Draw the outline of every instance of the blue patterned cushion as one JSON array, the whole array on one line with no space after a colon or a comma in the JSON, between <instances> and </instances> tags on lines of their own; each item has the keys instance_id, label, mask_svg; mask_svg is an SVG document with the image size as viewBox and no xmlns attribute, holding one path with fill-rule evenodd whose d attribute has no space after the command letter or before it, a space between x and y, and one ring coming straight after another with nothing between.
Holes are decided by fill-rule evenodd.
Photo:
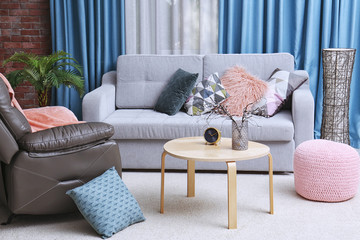
<instances>
[{"instance_id":1,"label":"blue patterned cushion","mask_svg":"<svg viewBox=\"0 0 360 240\"><path fill-rule=\"evenodd\" d=\"M100 176L79 187L73 189L66 192L74 201L84 217L91 225L102 238L107 238L130 225L145 220L142 212L137 202L133 196L129 191L119 176L114 166Z\"/></svg>"}]
</instances>

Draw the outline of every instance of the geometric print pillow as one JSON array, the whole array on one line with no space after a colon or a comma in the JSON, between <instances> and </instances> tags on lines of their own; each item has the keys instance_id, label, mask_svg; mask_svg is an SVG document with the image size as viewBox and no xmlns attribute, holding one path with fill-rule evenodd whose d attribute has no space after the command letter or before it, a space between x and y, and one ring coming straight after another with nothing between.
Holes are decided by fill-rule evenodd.
<instances>
[{"instance_id":1,"label":"geometric print pillow","mask_svg":"<svg viewBox=\"0 0 360 240\"><path fill-rule=\"evenodd\" d=\"M110 237L114 234L132 224L139 222L146 220L145 219L139 205L127 188L116 171L115 167L112 167L104 173L83 185L66 192L73 200L84 217L103 239Z\"/></svg>"},{"instance_id":2,"label":"geometric print pillow","mask_svg":"<svg viewBox=\"0 0 360 240\"><path fill-rule=\"evenodd\" d=\"M206 82L212 89L213 91L213 95L211 96L210 97L215 104L218 104L222 102L227 98L231 96L229 94L225 89L223 85L222 85L219 77L217 72L214 72L216 73L210 75Z\"/></svg>"},{"instance_id":3,"label":"geometric print pillow","mask_svg":"<svg viewBox=\"0 0 360 240\"><path fill-rule=\"evenodd\" d=\"M281 70L277 68L273 72L268 80L268 89L264 96L260 101L253 105L252 110L252 114L260 115L266 117L271 117L281 110L281 109L290 98L293 92L305 82L309 78L302 76L287 71Z\"/></svg>"},{"instance_id":4,"label":"geometric print pillow","mask_svg":"<svg viewBox=\"0 0 360 240\"><path fill-rule=\"evenodd\" d=\"M215 105L220 103L230 96L225 89L221 82L217 73L212 74L206 79L197 83L193 89L190 95L186 101L184 105L185 111L186 109L187 114L192 115L200 115L211 111Z\"/></svg>"}]
</instances>

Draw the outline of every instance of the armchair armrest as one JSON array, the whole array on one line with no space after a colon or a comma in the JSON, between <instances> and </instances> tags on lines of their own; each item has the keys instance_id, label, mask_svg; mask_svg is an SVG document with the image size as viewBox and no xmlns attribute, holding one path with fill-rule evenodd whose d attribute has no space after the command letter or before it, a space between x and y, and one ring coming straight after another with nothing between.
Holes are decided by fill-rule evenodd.
<instances>
[{"instance_id":1,"label":"armchair armrest","mask_svg":"<svg viewBox=\"0 0 360 240\"><path fill-rule=\"evenodd\" d=\"M44 153L61 151L65 151L68 149L72 149L76 148L79 149L79 147L108 139L114 134L114 129L112 125L104 123L94 122L86 123L68 125L64 126L56 127L33 133L29 133L23 136L18 142L20 149L30 152L40 153Z\"/></svg>"},{"instance_id":2,"label":"armchair armrest","mask_svg":"<svg viewBox=\"0 0 360 240\"><path fill-rule=\"evenodd\" d=\"M303 85L293 92L292 99L292 116L294 124L294 133L295 147L296 147L303 142L314 138L314 99L309 88L309 79ZM301 75L306 75L308 78L308 73L305 71L295 71L296 74Z\"/></svg>"},{"instance_id":3,"label":"armchair armrest","mask_svg":"<svg viewBox=\"0 0 360 240\"><path fill-rule=\"evenodd\" d=\"M102 80L102 85L98 88L86 94L83 99L82 106L82 110L83 120L87 121L96 122L102 121L113 112L115 111L115 95L116 75L116 71L111 71L104 74Z\"/></svg>"}]
</instances>

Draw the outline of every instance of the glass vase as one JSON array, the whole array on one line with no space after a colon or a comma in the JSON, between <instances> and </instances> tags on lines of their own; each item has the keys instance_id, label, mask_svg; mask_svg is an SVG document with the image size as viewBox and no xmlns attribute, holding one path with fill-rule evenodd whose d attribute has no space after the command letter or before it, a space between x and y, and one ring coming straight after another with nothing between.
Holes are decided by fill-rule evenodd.
<instances>
[{"instance_id":1,"label":"glass vase","mask_svg":"<svg viewBox=\"0 0 360 240\"><path fill-rule=\"evenodd\" d=\"M232 125L232 149L235 150L247 150L248 148L248 122L246 119L243 123L242 120L239 120L235 122L233 120Z\"/></svg>"}]
</instances>

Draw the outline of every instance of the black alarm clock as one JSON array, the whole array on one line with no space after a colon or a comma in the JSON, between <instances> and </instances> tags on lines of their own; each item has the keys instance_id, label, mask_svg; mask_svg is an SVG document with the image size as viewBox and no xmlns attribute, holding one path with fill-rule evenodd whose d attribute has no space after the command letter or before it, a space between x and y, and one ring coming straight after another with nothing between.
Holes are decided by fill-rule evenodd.
<instances>
[{"instance_id":1,"label":"black alarm clock","mask_svg":"<svg viewBox=\"0 0 360 240\"><path fill-rule=\"evenodd\" d=\"M211 144L216 145L218 144L221 138L221 132L217 129L213 127L210 127L206 129L204 133L204 137L207 144Z\"/></svg>"}]
</instances>

